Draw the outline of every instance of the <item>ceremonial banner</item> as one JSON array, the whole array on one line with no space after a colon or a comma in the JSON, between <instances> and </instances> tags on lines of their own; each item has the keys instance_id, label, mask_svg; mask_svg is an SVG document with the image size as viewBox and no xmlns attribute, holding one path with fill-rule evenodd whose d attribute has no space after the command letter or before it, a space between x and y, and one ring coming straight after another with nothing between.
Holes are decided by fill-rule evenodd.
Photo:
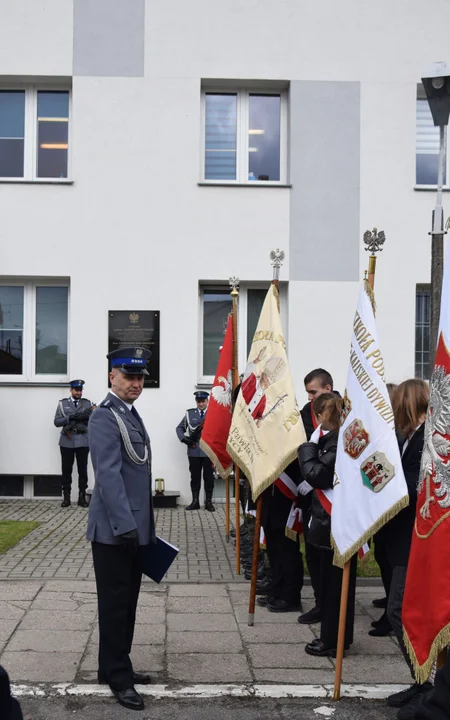
<instances>
[{"instance_id":1,"label":"ceremonial banner","mask_svg":"<svg viewBox=\"0 0 450 720\"><path fill-rule=\"evenodd\" d=\"M417 680L422 683L428 680L433 664L441 650L450 644L450 564L449 559L450 537L450 246L447 242L441 301L440 324L434 369L430 383L430 398L425 427L424 443L416 509L416 519L408 567L402 614L405 643L413 664Z\"/></svg>"},{"instance_id":2,"label":"ceremonial banner","mask_svg":"<svg viewBox=\"0 0 450 720\"><path fill-rule=\"evenodd\" d=\"M227 328L223 346L220 353L216 374L211 393L200 442L201 449L208 455L221 477L225 479L230 475L232 468L232 461L227 451L226 446L232 418L232 368L233 346L233 321L231 313L228 319Z\"/></svg>"},{"instance_id":3,"label":"ceremonial banner","mask_svg":"<svg viewBox=\"0 0 450 720\"><path fill-rule=\"evenodd\" d=\"M373 307L367 291L364 286L360 292L357 310L354 320L348 373L341 427L339 434L335 477L332 498L331 531L335 551L334 560L335 564L342 566L387 522L410 503L394 426L394 418L385 380L384 362L380 351Z\"/></svg>"},{"instance_id":4,"label":"ceremonial banner","mask_svg":"<svg viewBox=\"0 0 450 720\"><path fill-rule=\"evenodd\" d=\"M254 500L277 479L290 462L297 458L297 449L306 439L289 369L279 312L279 297L277 288L272 284L267 294L253 339L246 370L234 411L227 446L227 451L239 467L243 470L251 485Z\"/></svg>"}]
</instances>

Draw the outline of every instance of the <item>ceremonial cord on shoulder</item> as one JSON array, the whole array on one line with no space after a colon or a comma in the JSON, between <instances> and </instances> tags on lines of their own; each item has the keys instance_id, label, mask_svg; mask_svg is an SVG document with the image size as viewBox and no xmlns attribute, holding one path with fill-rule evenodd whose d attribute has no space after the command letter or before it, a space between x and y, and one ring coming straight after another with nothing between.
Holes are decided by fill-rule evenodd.
<instances>
[{"instance_id":1,"label":"ceremonial cord on shoulder","mask_svg":"<svg viewBox=\"0 0 450 720\"><path fill-rule=\"evenodd\" d=\"M116 411L111 407L110 409L114 416L117 422L122 439L124 444L125 450L128 456L133 463L140 465L144 465L148 460L148 449L145 444L144 458L140 458L134 449L126 426L122 419Z\"/></svg>"}]
</instances>

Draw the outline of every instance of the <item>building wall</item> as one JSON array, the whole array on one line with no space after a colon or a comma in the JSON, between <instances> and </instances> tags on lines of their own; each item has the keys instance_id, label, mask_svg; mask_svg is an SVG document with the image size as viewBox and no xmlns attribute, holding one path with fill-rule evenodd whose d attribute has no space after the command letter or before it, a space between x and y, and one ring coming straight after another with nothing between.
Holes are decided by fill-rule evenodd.
<instances>
[{"instance_id":1,"label":"building wall","mask_svg":"<svg viewBox=\"0 0 450 720\"><path fill-rule=\"evenodd\" d=\"M167 489L181 489L183 502L188 499L189 482L185 452L175 436L175 427L192 400L198 377L199 321L198 281L222 281L235 274L244 282L270 280L269 250L278 246L287 252L280 278L288 283L288 347L299 403L304 399L302 376L315 365L327 366L341 390L345 385L351 326L359 285L367 260L361 241L364 230L377 226L386 232L387 243L379 258L376 280L379 334L389 381L400 381L414 373L415 284L429 282L430 244L428 234L435 195L415 190L415 87L428 63L448 55L449 4L443 0L362 3L358 0L303 0L230 0L225 7L216 0L95 0L0 0L0 67L4 79L67 78L73 83L71 130L71 184L0 183L0 263L2 277L70 277L70 375L86 379L85 395L98 403L107 392L107 311L124 309L161 310L161 387L145 391L138 405L153 439L154 475L166 478ZM290 84L290 188L200 186L200 96L202 79L279 80ZM59 473L58 431L52 426L56 403L68 390L56 387L4 387L0 380L0 473L47 474Z\"/></svg>"}]
</instances>

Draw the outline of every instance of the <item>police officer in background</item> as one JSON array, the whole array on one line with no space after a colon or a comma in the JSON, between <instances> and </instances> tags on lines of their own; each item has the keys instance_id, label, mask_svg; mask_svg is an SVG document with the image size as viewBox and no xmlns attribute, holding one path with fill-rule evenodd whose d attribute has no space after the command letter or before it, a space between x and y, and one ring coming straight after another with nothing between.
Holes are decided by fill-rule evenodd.
<instances>
[{"instance_id":1,"label":"police officer in background","mask_svg":"<svg viewBox=\"0 0 450 720\"><path fill-rule=\"evenodd\" d=\"M89 445L87 431L88 422L92 412L95 407L91 401L82 397L84 380L78 379L70 382L71 397L60 400L55 414L54 425L62 428L59 441L62 464L62 480L63 500L60 507L69 507L71 503L72 472L75 456L77 460L79 495L77 504L81 507L89 507L85 497L88 484L87 468L89 451Z\"/></svg>"},{"instance_id":2,"label":"police officer in background","mask_svg":"<svg viewBox=\"0 0 450 720\"><path fill-rule=\"evenodd\" d=\"M150 440L142 420L133 404L142 393L147 360L151 357L151 351L138 347L128 347L113 351L107 356L111 363L110 381L112 390L95 411L89 424L89 438L95 477L95 484L89 509L87 539L92 542L93 561L98 595L99 645L98 682L109 685L119 703L129 709L142 710L145 704L133 685L150 683L150 676L133 672L130 657L141 578L140 547L156 543L151 486L151 455Z\"/></svg>"},{"instance_id":3,"label":"police officer in background","mask_svg":"<svg viewBox=\"0 0 450 720\"><path fill-rule=\"evenodd\" d=\"M176 429L176 433L180 442L186 444L191 480L192 501L185 510L200 510L200 502L201 476L203 468L203 475L206 499L205 510L212 512L216 510L212 502L212 498L214 487L214 476L212 463L206 454L201 450L199 443L208 405L209 393L197 390L194 394L197 407L188 409Z\"/></svg>"}]
</instances>

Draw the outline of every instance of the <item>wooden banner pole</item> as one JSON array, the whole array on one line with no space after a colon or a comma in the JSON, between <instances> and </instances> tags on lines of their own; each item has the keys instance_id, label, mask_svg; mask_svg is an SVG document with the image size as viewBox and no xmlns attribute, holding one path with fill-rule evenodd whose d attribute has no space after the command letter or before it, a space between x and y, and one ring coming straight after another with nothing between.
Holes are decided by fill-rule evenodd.
<instances>
[{"instance_id":1,"label":"wooden banner pole","mask_svg":"<svg viewBox=\"0 0 450 720\"><path fill-rule=\"evenodd\" d=\"M232 277L229 282L231 287L232 307L233 339L232 370L232 377L233 399L232 406L234 410L234 394L240 383L239 375L238 362L238 300L239 294L238 287L239 281L237 277ZM235 463L234 467L235 479L235 523L236 531L235 540L236 562L236 574L240 575L241 571L240 560L240 495L239 468Z\"/></svg>"},{"instance_id":2,"label":"wooden banner pole","mask_svg":"<svg viewBox=\"0 0 450 720\"><path fill-rule=\"evenodd\" d=\"M260 495L257 501L256 518L254 534L252 567L252 572L249 607L248 625L253 627L254 620L256 597L257 574L258 564L258 559L260 548L260 534L261 524L262 502L262 496Z\"/></svg>"}]
</instances>

